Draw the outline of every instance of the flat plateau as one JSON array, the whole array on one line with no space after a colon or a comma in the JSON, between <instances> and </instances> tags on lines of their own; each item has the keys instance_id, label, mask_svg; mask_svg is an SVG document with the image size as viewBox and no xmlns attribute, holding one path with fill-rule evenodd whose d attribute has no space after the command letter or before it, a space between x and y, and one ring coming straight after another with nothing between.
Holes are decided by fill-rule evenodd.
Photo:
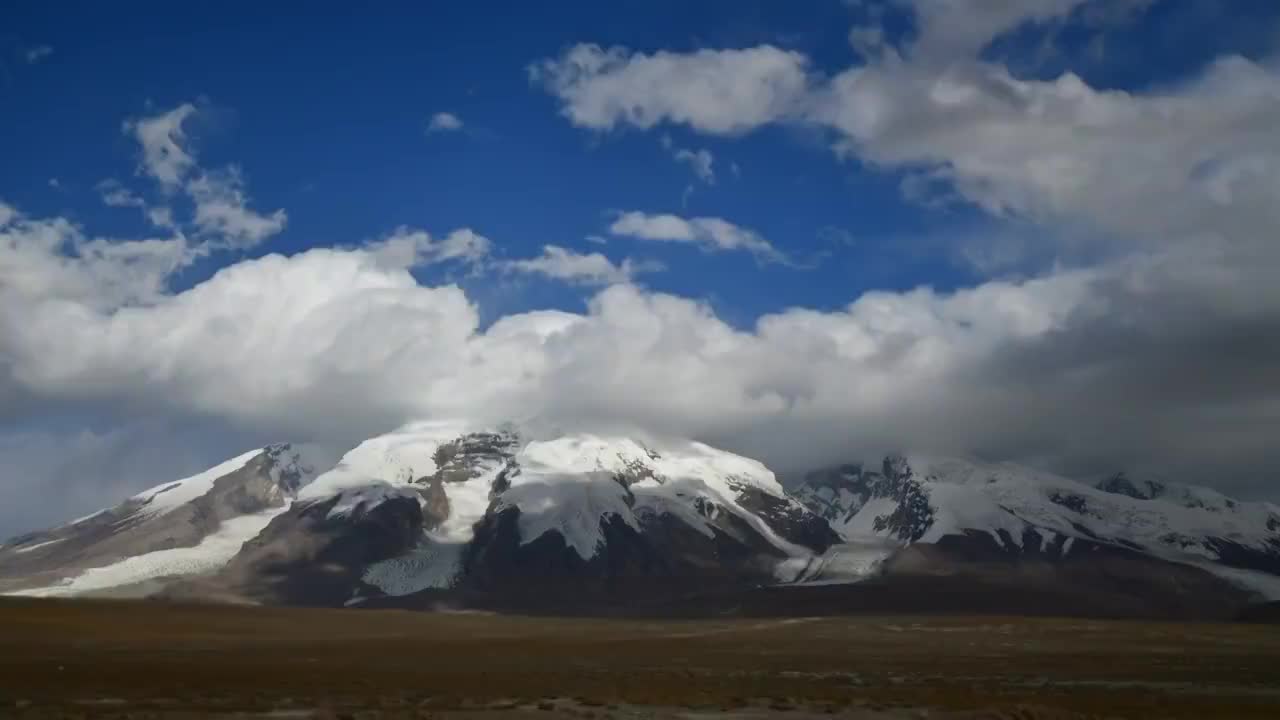
<instances>
[{"instance_id":1,"label":"flat plateau","mask_svg":"<svg viewBox=\"0 0 1280 720\"><path fill-rule=\"evenodd\" d=\"M0 718L155 718L363 718L746 718L769 717L1074 719L1079 718L1280 718L1280 625L1169 623L1005 617L874 616L660 621L531 617L468 613L270 608L127 601L0 599Z\"/></svg>"}]
</instances>

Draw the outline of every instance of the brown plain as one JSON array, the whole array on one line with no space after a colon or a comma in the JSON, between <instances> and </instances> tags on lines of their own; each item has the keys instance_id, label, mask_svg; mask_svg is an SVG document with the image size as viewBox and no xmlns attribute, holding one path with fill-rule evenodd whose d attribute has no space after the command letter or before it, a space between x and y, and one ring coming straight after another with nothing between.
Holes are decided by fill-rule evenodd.
<instances>
[{"instance_id":1,"label":"brown plain","mask_svg":"<svg viewBox=\"0 0 1280 720\"><path fill-rule=\"evenodd\" d=\"M816 715L875 718L921 717L1072 718L1093 717L1280 718L1280 626L1196 623L1179 624L1001 617L862 617L656 621L527 617L476 614L240 607L116 601L45 601L8 599L0 603L0 718L316 717L321 718L505 717L618 717Z\"/></svg>"}]
</instances>

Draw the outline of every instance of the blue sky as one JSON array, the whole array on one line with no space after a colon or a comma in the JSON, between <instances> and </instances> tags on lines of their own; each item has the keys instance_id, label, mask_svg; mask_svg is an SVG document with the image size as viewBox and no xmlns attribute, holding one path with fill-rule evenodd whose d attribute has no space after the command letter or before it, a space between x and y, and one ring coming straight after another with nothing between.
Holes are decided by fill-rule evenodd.
<instances>
[{"instance_id":1,"label":"blue sky","mask_svg":"<svg viewBox=\"0 0 1280 720\"><path fill-rule=\"evenodd\" d=\"M4 449L81 438L86 457L113 477L81 492L85 504L153 477L233 454L241 443L301 438L341 444L416 417L472 411L686 433L786 465L798 437L826 459L861 450L919 448L1033 462L1076 474L1117 467L1206 468L1232 453L1250 468L1280 466L1262 440L1277 427L1267 411L1270 348L1244 343L1251 365L1200 394L1165 392L1205 374L1227 328L1251 338L1270 327L1271 296L1238 296L1248 275L1273 267L1274 198L1280 5L1264 0L1039 0L974 4L940 0L723 2L384 3L372 8L238 3L195 5L18 2L0 14L0 239L0 291L8 308L0 334L0 461L28 468L33 482L70 483L71 468ZM146 152L165 137L193 158L167 186ZM296 350L318 332L359 338L370 358L335 358L333 346ZM1234 440L1198 449L1210 413L1228 417ZM406 272L415 284L393 302L360 294L358 283L402 286ZM445 237L464 228L476 238L469 254L442 259ZM527 330L528 346L489 331L500 321ZM415 248L403 262L385 259L395 237ZM174 223L148 222L141 210L171 210ZM137 129L156 119L170 132L147 139ZM120 354L115 337L127 337L145 361ZM200 224L201 204L233 215ZM192 430L157 438L154 423ZM249 236L228 222L268 223ZM316 421L339 408L349 424ZM241 337L218 323L255 325ZM438 354L443 337L462 351ZM495 356L528 358L507 368Z\"/></svg>"},{"instance_id":2,"label":"blue sky","mask_svg":"<svg viewBox=\"0 0 1280 720\"><path fill-rule=\"evenodd\" d=\"M769 127L743 137L700 138L677 127L655 132L585 133L562 121L553 99L529 84L526 66L581 41L645 50L751 46L766 42L803 51L825 72L835 73L858 59L846 40L855 11L838 2L576 3L542 7L527 3L391 4L357 13L335 7L300 14L285 6L239 5L171 10L169 5L141 3L125 9L83 4L70 24L57 4L27 3L19 7L22 43L50 45L56 51L36 65L10 67L5 92L14 111L0 116L0 151L6 159L0 195L31 211L65 212L101 232L124 235L141 231L142 217L125 209L103 207L93 187L112 176L142 190L146 184L131 176L137 150L119 131L123 119L193 101L208 111L191 130L206 165L241 164L257 206L289 209L288 227L252 252L294 252L311 246L353 243L407 225L437 231L467 225L491 238L508 257L528 255L548 243L594 250L584 237L603 234L613 212L632 209L730 218L801 258L824 257L814 270L759 265L750 257L707 256L690 248L656 248L643 254L667 262L671 271L644 279L653 288L706 298L739 324L784 306L839 307L869 288L902 289L925 283L947 289L974 276L945 247L948 233L987 221L964 208L928 211L901 198L899 174L833 158L820 131ZM576 295L545 283L476 287L494 315L534 306L575 306ZM663 132L679 147L710 150L715 159L716 185L704 185L660 146ZM466 123L463 133L426 134L430 116L450 111ZM603 251L615 257L630 250L625 243Z\"/></svg>"},{"instance_id":3,"label":"blue sky","mask_svg":"<svg viewBox=\"0 0 1280 720\"><path fill-rule=\"evenodd\" d=\"M656 132L584 132L562 121L553 99L530 84L525 67L579 41L651 51L772 44L806 53L820 73L834 74L860 60L848 41L849 25L883 11L888 32L908 38L916 30L902 6L832 2L742 2L390 3L357 12L333 5L299 13L285 5L233 4L173 10L168 4L76 5L73 23L58 3L20 3L11 14L3 93L9 110L0 115L0 196L30 211L66 214L102 233L124 236L144 229L139 214L102 206L93 187L111 176L141 187L131 173L137 150L118 130L123 119L195 101L204 112L190 130L206 165L240 164L258 206L289 209L288 227L249 253L293 253L309 247L354 243L408 225L438 232L465 225L491 238L507 257L530 255L547 243L621 256L632 247L594 248L583 238L602 234L614 212L631 209L729 218L817 267L802 270L680 248L649 249L641 254L667 263L669 271L643 278L652 288L705 299L736 324L748 324L762 313L792 306L838 309L867 289L953 288L977 277L951 244L1000 221L966 207L925 208L902 197L902 172L834 158L821 130L765 127L740 137L702 138L676 126ZM1132 89L1172 82L1197 70L1224 49L1260 56L1271 49L1279 7L1267 2L1234 2L1227 14L1214 2L1166 0L1100 34L1083 14L1052 28L1031 24L989 50L1029 76L1076 71L1098 87ZM470 284L488 319L530 307L581 307L581 295L558 284L511 280ZM663 133L678 147L711 151L717 183L704 185L659 145ZM463 132L427 134L430 116L450 111L465 123ZM199 281L232 255L175 277L176 288ZM26 66L13 56L26 47L54 47L48 58ZM1109 41L1103 62L1089 52L1089 43L1100 36ZM1015 223L1004 232L1034 232ZM1051 32L1055 49L1043 50Z\"/></svg>"}]
</instances>

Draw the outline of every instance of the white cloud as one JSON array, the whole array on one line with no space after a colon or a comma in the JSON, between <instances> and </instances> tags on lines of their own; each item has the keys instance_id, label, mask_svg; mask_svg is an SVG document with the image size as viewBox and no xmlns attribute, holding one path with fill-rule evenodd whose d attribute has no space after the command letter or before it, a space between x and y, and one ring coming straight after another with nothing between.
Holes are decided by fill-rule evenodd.
<instances>
[{"instance_id":1,"label":"white cloud","mask_svg":"<svg viewBox=\"0 0 1280 720\"><path fill-rule=\"evenodd\" d=\"M457 261L476 266L481 265L488 257L491 251L491 242L485 237L465 228L452 231L441 240L434 239L427 232L406 227L400 227L387 237L367 244L364 249L383 266L396 269L410 269L450 261Z\"/></svg>"},{"instance_id":2,"label":"white cloud","mask_svg":"<svg viewBox=\"0 0 1280 720\"><path fill-rule=\"evenodd\" d=\"M576 126L598 130L609 130L623 124L648 129L662 122L685 123L700 131L719 134L735 134L790 116L807 92L807 61L802 55L768 46L724 51L701 50L686 54L659 52L649 55L615 47L607 50L592 44L577 44L558 58L537 63L529 67L530 79L562 100L562 113Z\"/></svg>"},{"instance_id":3,"label":"white cloud","mask_svg":"<svg viewBox=\"0 0 1280 720\"><path fill-rule=\"evenodd\" d=\"M637 211L621 213L608 229L613 235L643 240L687 243L696 245L707 251L747 251L763 262L788 262L787 257L755 231L738 226L721 218L709 217L698 217L686 219L672 214L649 214Z\"/></svg>"},{"instance_id":4,"label":"white cloud","mask_svg":"<svg viewBox=\"0 0 1280 720\"><path fill-rule=\"evenodd\" d=\"M654 272L664 269L662 265L654 262L635 262L628 258L617 266L601 253L580 254L572 250L553 245L545 245L540 256L533 258L509 261L503 266L510 271L543 275L550 278L585 285L606 285L631 282L634 276L643 272Z\"/></svg>"},{"instance_id":5,"label":"white cloud","mask_svg":"<svg viewBox=\"0 0 1280 720\"><path fill-rule=\"evenodd\" d=\"M146 205L145 201L114 179L108 179L98 183L97 188L104 204L110 207L133 207L142 208Z\"/></svg>"},{"instance_id":6,"label":"white cloud","mask_svg":"<svg viewBox=\"0 0 1280 720\"><path fill-rule=\"evenodd\" d=\"M125 132L136 139L142 150L141 170L159 182L162 191L168 194L180 190L194 203L194 229L206 240L239 249L251 247L282 231L287 223L287 212L282 208L263 214L250 208L241 169L234 165L215 170L205 170L199 166L194 151L190 149L183 124L199 112L194 105L187 103L154 116L127 120L123 125ZM165 228L177 227L171 208L164 207L152 208L134 193L112 180L99 185L107 205L140 207L152 225Z\"/></svg>"},{"instance_id":7,"label":"white cloud","mask_svg":"<svg viewBox=\"0 0 1280 720\"><path fill-rule=\"evenodd\" d=\"M153 227L169 230L176 230L177 226L170 208L162 206L150 206L144 199L113 179L108 179L100 182L96 187L104 204L110 207L124 208L131 207L140 209L147 220Z\"/></svg>"},{"instance_id":8,"label":"white cloud","mask_svg":"<svg viewBox=\"0 0 1280 720\"><path fill-rule=\"evenodd\" d=\"M239 168L231 166L221 171L205 172L187 182L186 192L195 204L194 222L200 232L220 238L232 247L250 247L283 230L287 221L286 210L278 209L268 214L259 213L247 207L249 200L244 191L244 182Z\"/></svg>"},{"instance_id":9,"label":"white cloud","mask_svg":"<svg viewBox=\"0 0 1280 720\"><path fill-rule=\"evenodd\" d=\"M96 310L112 310L123 306L153 303L164 294L168 278L176 270L189 264L200 254L181 237L117 241L85 236L77 226L63 218L29 219L10 206L0 203L0 281L0 296L16 312L36 301L67 307L66 303ZM0 339L0 357L6 344Z\"/></svg>"},{"instance_id":10,"label":"white cloud","mask_svg":"<svg viewBox=\"0 0 1280 720\"><path fill-rule=\"evenodd\" d=\"M675 152L673 157L679 162L689 165L699 180L709 185L714 185L716 180L713 167L714 157L708 150L702 149L695 151L682 148Z\"/></svg>"},{"instance_id":11,"label":"white cloud","mask_svg":"<svg viewBox=\"0 0 1280 720\"><path fill-rule=\"evenodd\" d=\"M457 115L447 112L438 112L431 117L428 124L427 132L447 132L461 130L464 125L462 121Z\"/></svg>"},{"instance_id":12,"label":"white cloud","mask_svg":"<svg viewBox=\"0 0 1280 720\"><path fill-rule=\"evenodd\" d=\"M142 148L140 170L157 180L165 191L175 190L196 163L194 155L185 147L187 139L182 127L184 122L196 113L196 107L188 102L173 109L155 116L127 120L123 126L124 132L133 136Z\"/></svg>"},{"instance_id":13,"label":"white cloud","mask_svg":"<svg viewBox=\"0 0 1280 720\"><path fill-rule=\"evenodd\" d=\"M800 123L834 133L833 150L878 167L911 172L902 189L927 205L959 197L997 216L1087 228L1091 232L1045 233L1046 239L1101 237L1126 248L1167 242L1170 237L1224 237L1226 242L1257 242L1280 223L1280 206L1272 201L1280 184L1280 76L1274 65L1226 55L1185 81L1139 92L1094 89L1071 72L1051 80L1019 80L1000 64L981 59L978 53L1000 36L1029 22L1055 22L1084 6L1080 0L1001 1L974 6L945 0L912 0L920 32L903 47L881 47L863 63L827 78L808 71L805 57L768 47L644 55L582 44L538 65L535 74L561 102L563 114L576 125L596 129L630 126L646 130L660 123L681 124L702 133L744 132L774 122ZM787 58L785 80L768 83L770 92L746 92L761 75L745 57ZM732 121L717 114L716 108L733 107ZM734 103L716 104L723 96L736 98Z\"/></svg>"},{"instance_id":14,"label":"white cloud","mask_svg":"<svg viewBox=\"0 0 1280 720\"><path fill-rule=\"evenodd\" d=\"M168 229L176 229L176 224L174 220L172 210L167 207L151 207L146 210L146 216L148 220L154 227Z\"/></svg>"},{"instance_id":15,"label":"white cloud","mask_svg":"<svg viewBox=\"0 0 1280 720\"><path fill-rule=\"evenodd\" d=\"M404 254L399 242L245 260L182 292L168 292L162 279L179 255L172 244L138 242L110 251L57 218L34 220L9 212L0 234L0 389L8 413L37 413L48 407L116 408L144 404L149 417L210 417L261 439L320 439L342 444L414 417L543 418L565 426L632 426L648 432L691 435L792 468L887 449L978 453L1092 470L1147 466L1182 471L1275 466L1268 407L1280 402L1274 375L1280 348L1259 341L1280 325L1280 288L1273 282L1274 254L1244 259L1187 244L1100 268L1061 271L1020 282L992 281L964 291L871 292L834 311L795 309L767 315L748 328L734 328L697 300L642 290L625 282L636 267L551 248L511 269L611 284L593 298L585 314L539 311L507 315L482 330L479 310L459 288L421 286L405 268L424 246L438 256L437 243L417 237ZM148 271L131 278L127 273L144 257ZM473 239L439 243L456 248L475 247Z\"/></svg>"},{"instance_id":16,"label":"white cloud","mask_svg":"<svg viewBox=\"0 0 1280 720\"><path fill-rule=\"evenodd\" d=\"M174 272L224 242L185 236L117 241L93 236L64 218L31 218L0 202L0 418L28 424L62 412L66 418L99 417L158 448L171 438L143 430L195 417L217 423L219 433L184 436L231 455L249 441L314 440L341 446L417 417L542 418L563 426L685 435L762 458L780 468L801 468L887 450L985 455L1086 475L1124 469L1263 493L1280 467L1274 440L1280 397L1280 249L1274 241L1280 173L1277 127L1280 81L1272 65L1226 57L1184 82L1138 93L1097 90L1071 74L1049 81L1021 80L977 55L979 48L1018 23L1071 11L1072 2L966 4L932 0L918 38L826 80L807 73L804 57L774 49L646 55L582 45L531 72L560 98L572 123L597 130L675 122L708 134L741 133L765 123L802 122L834 133L836 148L874 166L910 170L995 214L1031 219L1031 234L1050 244L1082 224L1114 242L1102 262L1048 267L1021 280L992 280L949 293L925 288L864 293L831 310L789 309L737 326L697 299L647 291L628 282L637 266L551 246L519 269L604 284L582 313L531 310L481 324L482 309L457 286L424 287L408 269L448 258L474 266L489 262L490 242L464 229L439 239L407 228L366 246L242 260L181 293L169 286ZM631 212L617 217L610 231L621 236L769 255L778 251L761 236L722 219ZM152 126L143 141L143 172L180 190L205 175L186 148L181 119ZM23 452L28 446L85 454L95 468L114 441L35 440L0 432L0 464L92 484L92 473L55 472ZM0 508L49 504L27 486L0 485Z\"/></svg>"},{"instance_id":17,"label":"white cloud","mask_svg":"<svg viewBox=\"0 0 1280 720\"><path fill-rule=\"evenodd\" d=\"M940 72L900 65L851 70L836 77L814 116L845 135L839 149L886 167L932 167L932 178L948 182L958 194L995 215L1025 217L1040 222L1069 222L1089 225L1131 241L1167 242L1168 238L1225 233L1238 241L1280 221L1275 204L1265 200L1280 188L1280 141L1271 129L1280 119L1280 75L1238 57L1216 61L1200 77L1159 94L1140 95L1116 91L1096 91L1070 73L1046 82L1014 80L1003 68L976 62L957 63ZM1228 184L1238 190L1229 197L1220 191Z\"/></svg>"},{"instance_id":18,"label":"white cloud","mask_svg":"<svg viewBox=\"0 0 1280 720\"><path fill-rule=\"evenodd\" d=\"M46 45L38 45L26 49L23 54L23 58L27 64L35 64L47 58L53 51L53 47Z\"/></svg>"}]
</instances>

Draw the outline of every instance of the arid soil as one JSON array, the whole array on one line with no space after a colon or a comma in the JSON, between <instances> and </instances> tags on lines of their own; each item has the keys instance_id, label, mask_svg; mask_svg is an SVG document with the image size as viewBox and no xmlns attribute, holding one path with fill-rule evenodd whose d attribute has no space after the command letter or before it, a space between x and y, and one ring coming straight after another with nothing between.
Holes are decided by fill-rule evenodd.
<instances>
[{"instance_id":1,"label":"arid soil","mask_svg":"<svg viewBox=\"0 0 1280 720\"><path fill-rule=\"evenodd\" d=\"M1068 719L1073 718L1280 718L1280 626L1237 624L1180 624L990 617L857 617L664 621L556 618L397 611L315 610L113 601L46 601L0 600L0 718L201 718L205 717L336 718L532 718L783 717Z\"/></svg>"}]
</instances>

